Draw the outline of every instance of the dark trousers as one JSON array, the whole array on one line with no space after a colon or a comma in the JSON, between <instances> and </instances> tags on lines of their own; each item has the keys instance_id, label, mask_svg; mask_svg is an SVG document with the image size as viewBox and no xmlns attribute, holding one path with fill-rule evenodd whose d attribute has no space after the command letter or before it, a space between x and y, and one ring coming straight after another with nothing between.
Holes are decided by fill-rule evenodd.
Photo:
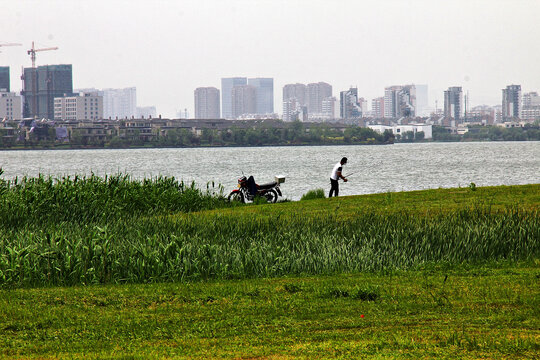
<instances>
[{"instance_id":1,"label":"dark trousers","mask_svg":"<svg viewBox=\"0 0 540 360\"><path fill-rule=\"evenodd\" d=\"M339 187L338 180L336 180L330 179L331 184L331 188L329 193L329 197L332 197L333 194L337 197L339 193Z\"/></svg>"}]
</instances>

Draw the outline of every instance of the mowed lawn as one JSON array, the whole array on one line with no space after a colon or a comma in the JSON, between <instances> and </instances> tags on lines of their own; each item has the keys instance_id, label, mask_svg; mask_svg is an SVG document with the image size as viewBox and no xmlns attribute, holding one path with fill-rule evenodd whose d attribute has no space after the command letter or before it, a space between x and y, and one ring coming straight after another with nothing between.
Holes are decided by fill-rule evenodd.
<instances>
[{"instance_id":1,"label":"mowed lawn","mask_svg":"<svg viewBox=\"0 0 540 360\"><path fill-rule=\"evenodd\" d=\"M461 267L448 269L434 267L412 271L381 274L347 274L326 276L171 284L97 286L62 288L3 290L0 294L0 356L11 359L121 359L196 358L269 359L380 358L426 359L439 358L472 359L530 359L537 358L540 346L540 265L534 264Z\"/></svg>"},{"instance_id":2,"label":"mowed lawn","mask_svg":"<svg viewBox=\"0 0 540 360\"><path fill-rule=\"evenodd\" d=\"M540 350L540 275L538 210L540 203L540 187L533 185L429 190L225 208L196 212L149 216L99 226L107 226L105 238L91 236L73 224L51 224L41 230L35 226L18 229L14 236L5 228L3 233L8 244L16 238L23 246L4 258L22 275L18 282L5 283L0 292L0 358L15 359L314 359L389 358L412 359L452 358L457 359L536 359ZM216 251L192 255L191 262L224 258L219 252L252 251L233 264L251 264L253 256L285 268L306 269L314 272L265 277L265 268L232 273L231 277L248 277L226 280L230 263L224 262L203 277L188 277L182 282L161 282L160 277L134 280L150 284L116 284L113 277L108 284L64 287L22 281L39 269L27 271L18 265L35 252L56 245L42 244L42 239L69 236L91 239L102 249L103 243L119 245L114 256L127 263L121 252L131 250L118 244L125 239L135 246L140 242L152 252L151 245L162 243L148 240L158 230L161 241L174 239L174 244L191 244L188 250L199 244L215 242ZM367 246L365 254L374 253L399 259L396 248L410 251L418 259L402 268L389 262L378 262L373 271L329 271L337 267L322 265L319 274L316 259L333 259L331 245L348 245L347 233L355 237L354 246L342 248L341 264L347 265L346 257ZM456 252L438 243L438 249L456 256L441 256L445 262L430 261L430 248L444 237L457 246L462 242L469 244ZM231 245L231 241L239 241L241 232L269 245L260 249L248 244ZM154 261L166 261L160 256L139 257L140 274ZM385 219L405 227L381 231L369 228L370 221L376 227L385 226ZM49 265L45 269L60 276L66 271ZM496 243L481 250L485 238L495 239ZM327 239L323 250L317 249L317 239ZM87 270L79 283L90 284ZM460 226L458 238L453 238L453 226ZM177 259L172 256L169 269L176 269ZM505 257L506 248L519 250ZM367 255L353 261L370 261ZM439 229L437 221L443 221L447 224ZM481 231L491 231L486 238ZM302 251L291 255L291 249ZM93 253L96 259L104 253Z\"/></svg>"}]
</instances>

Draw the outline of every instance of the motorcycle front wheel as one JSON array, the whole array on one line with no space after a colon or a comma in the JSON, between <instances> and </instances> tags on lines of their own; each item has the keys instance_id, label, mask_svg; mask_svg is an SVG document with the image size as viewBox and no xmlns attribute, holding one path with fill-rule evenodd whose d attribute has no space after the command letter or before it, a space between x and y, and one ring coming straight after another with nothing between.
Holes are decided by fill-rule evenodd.
<instances>
[{"instance_id":1,"label":"motorcycle front wheel","mask_svg":"<svg viewBox=\"0 0 540 360\"><path fill-rule=\"evenodd\" d=\"M270 189L264 195L267 201L267 202L272 203L276 203L278 196L275 190L271 189Z\"/></svg>"},{"instance_id":2,"label":"motorcycle front wheel","mask_svg":"<svg viewBox=\"0 0 540 360\"><path fill-rule=\"evenodd\" d=\"M244 195L239 191L232 191L228 196L228 201L231 202L238 202L243 203L245 202Z\"/></svg>"}]
</instances>

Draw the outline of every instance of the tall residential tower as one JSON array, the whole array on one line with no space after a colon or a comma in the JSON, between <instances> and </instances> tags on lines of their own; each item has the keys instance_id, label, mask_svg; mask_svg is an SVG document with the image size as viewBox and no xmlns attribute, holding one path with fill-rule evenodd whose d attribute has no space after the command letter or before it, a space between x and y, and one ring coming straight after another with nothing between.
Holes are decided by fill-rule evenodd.
<instances>
[{"instance_id":1,"label":"tall residential tower","mask_svg":"<svg viewBox=\"0 0 540 360\"><path fill-rule=\"evenodd\" d=\"M0 66L0 92L10 92L10 69L11 68L7 67Z\"/></svg>"},{"instance_id":2,"label":"tall residential tower","mask_svg":"<svg viewBox=\"0 0 540 360\"><path fill-rule=\"evenodd\" d=\"M358 119L363 117L362 105L359 101L357 88L352 87L347 91L342 91L340 94L340 117L343 119Z\"/></svg>"},{"instance_id":3,"label":"tall residential tower","mask_svg":"<svg viewBox=\"0 0 540 360\"><path fill-rule=\"evenodd\" d=\"M72 65L47 65L34 68L24 68L23 78L24 80L24 87L22 93L24 100L23 117L34 117L50 119L54 119L54 98L66 96L71 96L73 92L72 77Z\"/></svg>"},{"instance_id":4,"label":"tall residential tower","mask_svg":"<svg viewBox=\"0 0 540 360\"><path fill-rule=\"evenodd\" d=\"M195 118L200 119L220 119L220 94L218 89L214 87L202 87L198 88L194 91L195 109Z\"/></svg>"},{"instance_id":5,"label":"tall residential tower","mask_svg":"<svg viewBox=\"0 0 540 360\"><path fill-rule=\"evenodd\" d=\"M274 113L274 101L273 82L273 78L249 78L247 83L255 88L256 96L256 105L255 114L270 114Z\"/></svg>"},{"instance_id":6,"label":"tall residential tower","mask_svg":"<svg viewBox=\"0 0 540 360\"><path fill-rule=\"evenodd\" d=\"M503 120L507 120L513 118L519 118L521 114L521 85L509 85L504 89L502 91L502 114Z\"/></svg>"},{"instance_id":7,"label":"tall residential tower","mask_svg":"<svg viewBox=\"0 0 540 360\"><path fill-rule=\"evenodd\" d=\"M324 98L332 98L332 87L330 84L323 82L319 82L317 83L311 83L307 85L307 103L308 113L309 117L316 117L320 116L323 112L322 105Z\"/></svg>"},{"instance_id":8,"label":"tall residential tower","mask_svg":"<svg viewBox=\"0 0 540 360\"><path fill-rule=\"evenodd\" d=\"M404 85L402 86L393 86L385 88L384 107L384 117L387 118L416 117L416 89L415 85Z\"/></svg>"},{"instance_id":9,"label":"tall residential tower","mask_svg":"<svg viewBox=\"0 0 540 360\"><path fill-rule=\"evenodd\" d=\"M247 77L234 77L232 78L221 78L221 97L222 99L221 104L222 118L229 119L234 119L233 114L233 110L232 93L234 86L240 86L247 85Z\"/></svg>"},{"instance_id":10,"label":"tall residential tower","mask_svg":"<svg viewBox=\"0 0 540 360\"><path fill-rule=\"evenodd\" d=\"M235 119L240 117L244 115L248 115L255 114L257 104L256 89L253 85L241 85L239 86L234 86L231 93L232 105L232 118Z\"/></svg>"},{"instance_id":11,"label":"tall residential tower","mask_svg":"<svg viewBox=\"0 0 540 360\"><path fill-rule=\"evenodd\" d=\"M452 119L458 120L462 119L464 113L463 104L463 94L462 87L449 87L447 91L444 91L444 116L450 118L454 118Z\"/></svg>"}]
</instances>

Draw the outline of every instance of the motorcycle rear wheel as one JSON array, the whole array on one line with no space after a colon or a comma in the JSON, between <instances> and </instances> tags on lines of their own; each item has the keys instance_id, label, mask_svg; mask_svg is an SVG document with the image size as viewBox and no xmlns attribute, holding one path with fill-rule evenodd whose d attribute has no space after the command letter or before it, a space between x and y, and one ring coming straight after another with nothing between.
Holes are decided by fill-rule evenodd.
<instances>
[{"instance_id":1,"label":"motorcycle rear wheel","mask_svg":"<svg viewBox=\"0 0 540 360\"><path fill-rule=\"evenodd\" d=\"M244 195L240 192L238 191L232 191L228 196L228 201L231 202L236 202L245 203Z\"/></svg>"},{"instance_id":2,"label":"motorcycle rear wheel","mask_svg":"<svg viewBox=\"0 0 540 360\"><path fill-rule=\"evenodd\" d=\"M267 202L272 203L276 203L278 196L275 190L271 189L270 189L264 195L267 201Z\"/></svg>"}]
</instances>

